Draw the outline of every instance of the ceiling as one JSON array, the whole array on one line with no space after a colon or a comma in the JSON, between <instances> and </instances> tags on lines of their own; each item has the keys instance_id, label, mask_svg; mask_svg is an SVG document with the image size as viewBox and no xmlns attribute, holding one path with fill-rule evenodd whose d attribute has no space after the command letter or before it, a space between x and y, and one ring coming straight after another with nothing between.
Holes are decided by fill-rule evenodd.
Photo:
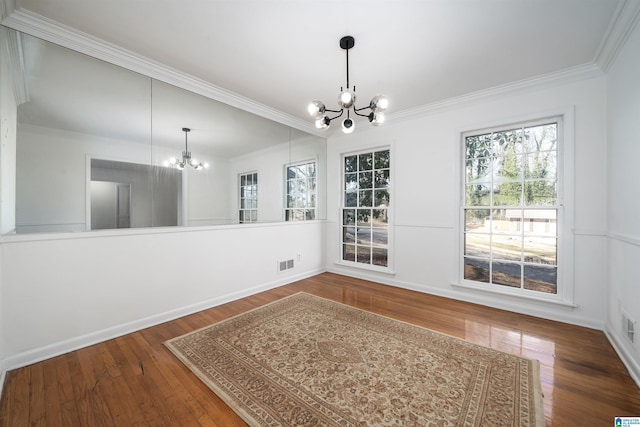
<instances>
[{"instance_id":1,"label":"ceiling","mask_svg":"<svg viewBox=\"0 0 640 427\"><path fill-rule=\"evenodd\" d=\"M339 39L346 34L355 37L355 47L349 52L350 84L355 85L360 107L366 105L372 96L383 92L390 100L388 116L463 95L597 62L601 47L608 36L621 0L335 0L152 0L95 2L83 0L16 0L16 10L35 14L150 59L298 119L312 122L305 111L309 100L319 99L332 109L341 86L346 86L345 52L339 46Z\"/></svg>"}]
</instances>

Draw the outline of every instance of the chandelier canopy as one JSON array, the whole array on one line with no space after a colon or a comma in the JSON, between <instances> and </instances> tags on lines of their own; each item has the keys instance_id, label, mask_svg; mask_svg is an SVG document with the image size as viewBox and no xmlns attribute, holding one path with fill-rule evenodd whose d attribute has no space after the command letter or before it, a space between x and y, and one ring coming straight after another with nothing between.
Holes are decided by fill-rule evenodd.
<instances>
[{"instance_id":1,"label":"chandelier canopy","mask_svg":"<svg viewBox=\"0 0 640 427\"><path fill-rule=\"evenodd\" d=\"M191 129L186 127L181 129L185 134L185 151L182 152L182 160L180 161L174 157L164 161L164 166L169 167L175 168L179 170L183 170L186 165L191 165L194 169L199 170L210 167L207 162L200 162L191 156L191 153L188 149L187 133L191 131Z\"/></svg>"},{"instance_id":2,"label":"chandelier canopy","mask_svg":"<svg viewBox=\"0 0 640 427\"><path fill-rule=\"evenodd\" d=\"M372 125L377 126L383 123L385 119L384 112L388 106L388 102L387 98L379 94L373 97L368 106L357 108L355 104L356 99L355 86L351 90L349 82L349 49L353 48L355 44L355 39L351 36L345 36L340 39L340 47L346 51L346 89L341 86L341 92L338 98L338 104L341 110L331 110L326 108L325 104L318 100L312 101L308 106L308 111L311 117L315 118L315 125L317 129L323 130L328 128L332 120L336 119L342 116L345 110L347 111L347 117L343 120L341 129L345 133L351 133L354 129L354 123L350 116L350 109L357 116L367 117L369 121ZM338 114L332 117L326 114L327 112ZM369 114L360 112L364 110L369 110Z\"/></svg>"}]
</instances>

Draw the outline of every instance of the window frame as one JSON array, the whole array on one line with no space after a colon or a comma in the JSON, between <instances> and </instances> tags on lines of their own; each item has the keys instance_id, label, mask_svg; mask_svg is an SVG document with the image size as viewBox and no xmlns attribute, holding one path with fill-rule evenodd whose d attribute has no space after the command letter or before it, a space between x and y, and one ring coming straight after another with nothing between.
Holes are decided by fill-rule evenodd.
<instances>
[{"instance_id":1,"label":"window frame","mask_svg":"<svg viewBox=\"0 0 640 427\"><path fill-rule=\"evenodd\" d=\"M371 148L365 148L355 151L345 152L340 154L340 181L338 223L338 258L335 264L376 272L390 274L395 274L394 267L394 246L393 207L395 198L394 189L394 151L391 145L384 145ZM389 202L387 208L388 219L387 226L387 265L383 266L372 264L367 264L355 261L343 260L343 218L344 210L352 207L345 207L345 190L346 186L345 177L345 158L351 156L379 152L381 151L389 151L389 184L387 188L389 195Z\"/></svg>"},{"instance_id":2,"label":"window frame","mask_svg":"<svg viewBox=\"0 0 640 427\"><path fill-rule=\"evenodd\" d=\"M238 173L237 183L238 195L238 224L245 224L254 223L258 222L258 171L252 171L248 172ZM249 208L242 208L242 202L243 198L242 195L242 191L243 187L247 187L242 185L242 178L247 176L256 177L255 189L256 193L254 198L249 199L251 200L255 200L255 207ZM255 219L251 218L248 222L246 219L241 220L240 217L243 212L255 212Z\"/></svg>"},{"instance_id":3,"label":"window frame","mask_svg":"<svg viewBox=\"0 0 640 427\"><path fill-rule=\"evenodd\" d=\"M475 127L469 127L458 131L456 179L459 197L455 212L457 235L456 268L453 285L496 294L514 296L534 300L549 302L574 307L574 278L573 274L574 264L573 214L574 162L574 106L534 115L530 115L510 120L496 121ZM552 294L544 292L475 281L464 278L465 226L465 193L466 153L465 138L469 136L552 123L558 123L557 136L557 200L554 209L557 209L556 225L557 229L556 264L557 268L556 293Z\"/></svg>"},{"instance_id":4,"label":"window frame","mask_svg":"<svg viewBox=\"0 0 640 427\"><path fill-rule=\"evenodd\" d=\"M308 159L285 164L283 172L284 176L284 191L283 189L284 199L283 220L286 222L291 222L312 221L318 219L318 162L317 158ZM287 211L297 209L288 207L288 203L289 189L288 184L290 180L287 173L289 168L295 166L305 165L308 164L313 164L315 168L315 174L314 178L315 184L315 189L313 193L315 196L315 204L312 209L306 207L301 209L308 210L313 210L314 214L314 219L309 219L305 218L301 220L291 220L287 219Z\"/></svg>"}]
</instances>

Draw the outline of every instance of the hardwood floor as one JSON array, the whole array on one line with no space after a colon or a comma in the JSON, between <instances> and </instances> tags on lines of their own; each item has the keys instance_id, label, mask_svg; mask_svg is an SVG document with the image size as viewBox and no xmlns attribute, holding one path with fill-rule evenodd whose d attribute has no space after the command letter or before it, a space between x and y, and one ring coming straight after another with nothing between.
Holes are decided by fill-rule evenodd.
<instances>
[{"instance_id":1,"label":"hardwood floor","mask_svg":"<svg viewBox=\"0 0 640 427\"><path fill-rule=\"evenodd\" d=\"M640 392L602 332L391 287L326 273L127 335L7 373L0 408L0 426L22 426L33 425L66 426L246 426L244 422L164 347L164 341L297 292L303 291L508 352L540 360L545 415L548 426L611 426L615 416L640 416Z\"/></svg>"}]
</instances>

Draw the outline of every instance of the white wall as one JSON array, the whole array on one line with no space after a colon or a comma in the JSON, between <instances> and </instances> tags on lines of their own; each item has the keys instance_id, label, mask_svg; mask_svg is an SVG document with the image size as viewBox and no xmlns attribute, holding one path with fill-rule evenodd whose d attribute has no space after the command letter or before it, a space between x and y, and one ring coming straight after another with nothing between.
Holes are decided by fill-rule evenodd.
<instances>
[{"instance_id":1,"label":"white wall","mask_svg":"<svg viewBox=\"0 0 640 427\"><path fill-rule=\"evenodd\" d=\"M497 95L483 100L477 99L401 120L389 122L379 128L372 128L364 121L355 124L369 129L346 136L337 133L328 140L328 202L327 253L328 269L338 273L368 278L385 283L591 327L602 328L605 322L605 283L606 165L602 160L606 154L605 78L590 74L583 79L570 83L548 84L544 87ZM452 286L457 280L457 224L459 196L459 179L456 165L460 163L459 156L460 132L490 125L505 124L527 118L541 118L558 111L575 111L575 192L566 196L572 198L575 209L575 244L574 297L575 307L480 292ZM391 145L392 179L391 201L394 244L392 248L395 257L394 274L378 273L336 264L339 257L339 216L341 164L340 157L342 153L386 145Z\"/></svg>"},{"instance_id":2,"label":"white wall","mask_svg":"<svg viewBox=\"0 0 640 427\"><path fill-rule=\"evenodd\" d=\"M4 364L8 370L84 346L293 281L323 271L324 264L323 249L324 223L318 222L219 226L215 228L198 227L157 230L97 231L90 233L20 236L5 237L1 246L3 295L0 309L4 315ZM291 270L280 273L277 269L278 260L296 259L299 253L302 260Z\"/></svg>"},{"instance_id":3,"label":"white wall","mask_svg":"<svg viewBox=\"0 0 640 427\"><path fill-rule=\"evenodd\" d=\"M640 206L640 168L638 164L640 156L640 28L636 26L607 75L608 149L607 153L608 175L608 251L607 255L608 267L608 314L606 330L636 381L640 385ZM623 311L636 321L635 343L631 344L622 328L622 315Z\"/></svg>"}]
</instances>

